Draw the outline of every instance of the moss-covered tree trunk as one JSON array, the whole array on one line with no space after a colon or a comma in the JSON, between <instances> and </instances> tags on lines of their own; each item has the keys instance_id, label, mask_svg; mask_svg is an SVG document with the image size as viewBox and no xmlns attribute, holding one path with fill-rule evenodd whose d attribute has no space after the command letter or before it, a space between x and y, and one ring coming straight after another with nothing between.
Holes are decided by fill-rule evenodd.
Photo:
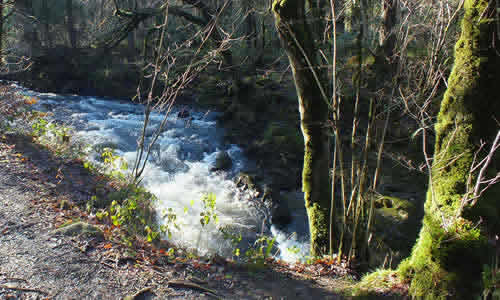
<instances>
[{"instance_id":1,"label":"moss-covered tree trunk","mask_svg":"<svg viewBox=\"0 0 500 300\"><path fill-rule=\"evenodd\" d=\"M322 70L318 67L313 35L305 18L305 0L275 0L272 7L276 21L276 26L290 62L298 95L301 124L305 145L302 187L305 194L305 203L309 220L311 248L311 255L319 255L327 253L329 237L330 191L329 168L329 136L326 124L328 116L328 105L322 84L324 75Z\"/></svg>"},{"instance_id":2,"label":"moss-covered tree trunk","mask_svg":"<svg viewBox=\"0 0 500 300\"><path fill-rule=\"evenodd\" d=\"M480 162L490 148L494 138L499 129L500 111L500 41L496 32L495 9L495 0L466 0L464 6L465 11L460 38L455 47L455 61L435 127L436 133L435 151L432 168L432 183L429 188L425 205L425 216L419 238L410 257L399 266L399 273L411 281L410 294L428 299L470 299L481 292L481 272L483 264L489 264L491 257L488 237L497 235L500 231L500 202L500 184L494 185L481 196L474 206L474 201L467 201L462 209L463 200L472 197L468 192L477 180L478 170L472 173L471 183L468 179L475 154L479 150L481 142L486 143L476 160ZM500 157L497 153L490 166L489 176L500 170Z\"/></svg>"}]
</instances>

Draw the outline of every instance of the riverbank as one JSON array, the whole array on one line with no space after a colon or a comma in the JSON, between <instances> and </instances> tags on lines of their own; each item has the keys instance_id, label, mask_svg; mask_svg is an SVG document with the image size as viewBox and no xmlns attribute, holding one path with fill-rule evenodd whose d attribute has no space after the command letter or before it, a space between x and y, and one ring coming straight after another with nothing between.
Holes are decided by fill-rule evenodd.
<instances>
[{"instance_id":1,"label":"riverbank","mask_svg":"<svg viewBox=\"0 0 500 300\"><path fill-rule=\"evenodd\" d=\"M219 298L258 299L269 297L296 299L342 299L335 291L345 285L347 281L336 279L336 273L344 276L347 272L343 268L323 265L304 267L287 265L275 262L261 268L235 264L219 257L207 258L191 257L181 249L176 249L173 254L145 242L127 246L123 243L118 229L99 224L94 216L88 215L81 208L98 184L98 180L85 172L81 162L61 159L37 144L28 136L3 132L0 138L0 244L0 296L7 298L45 297L50 298L86 298L115 299L133 295L144 296L148 294L155 299L197 299L214 296ZM322 276L313 275L315 271L324 272Z\"/></svg>"},{"instance_id":2,"label":"riverbank","mask_svg":"<svg viewBox=\"0 0 500 300\"><path fill-rule=\"evenodd\" d=\"M262 201L266 201L271 206L272 223L284 230L282 236L285 241L296 231L302 239L307 232L307 219L300 190L303 149L303 143L299 125L299 116L295 93L293 88L291 74L287 73L248 76L241 79L237 90L233 83L213 70L200 75L193 89L186 90L176 104L181 107L193 106L208 112L214 110L220 112L217 124L225 129L224 139L227 145L234 143L242 147L245 155L255 163L236 176L235 181L241 188L252 187L256 189ZM419 231L426 183L425 174L416 170L421 154L415 141L407 143L410 129L408 121L402 121L389 130L385 151L378 191L382 194L377 205L376 237L377 246L372 248L370 266L386 265L395 266L409 253ZM352 121L348 114L344 114L341 127L348 129ZM388 198L406 204L401 206ZM350 135L346 135L346 143L350 143ZM282 248L283 252L294 243ZM375 158L376 152L372 151L370 155ZM297 220L301 225L296 227ZM295 220L295 224L289 224Z\"/></svg>"}]
</instances>

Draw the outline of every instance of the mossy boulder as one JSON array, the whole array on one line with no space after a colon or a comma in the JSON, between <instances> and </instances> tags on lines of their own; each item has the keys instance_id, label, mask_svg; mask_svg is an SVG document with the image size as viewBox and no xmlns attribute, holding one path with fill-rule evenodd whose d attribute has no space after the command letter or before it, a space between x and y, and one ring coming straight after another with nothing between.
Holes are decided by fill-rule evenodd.
<instances>
[{"instance_id":1,"label":"mossy boulder","mask_svg":"<svg viewBox=\"0 0 500 300\"><path fill-rule=\"evenodd\" d=\"M98 227L94 225L79 221L78 222L72 223L68 225L61 227L57 229L52 232L53 235L76 236L80 236L82 235L88 237L101 239L105 237L104 236L102 230Z\"/></svg>"},{"instance_id":2,"label":"mossy boulder","mask_svg":"<svg viewBox=\"0 0 500 300\"><path fill-rule=\"evenodd\" d=\"M378 196L374 201L375 209L374 233L369 250L369 265L373 267L388 267L395 266L400 263L402 259L410 254L411 248L417 236L419 225L419 213L415 205L411 201L396 197L390 196Z\"/></svg>"},{"instance_id":3,"label":"mossy boulder","mask_svg":"<svg viewBox=\"0 0 500 300\"><path fill-rule=\"evenodd\" d=\"M395 197L387 196L381 196L375 200L375 207L380 214L384 217L389 217L395 220L400 221L404 221L408 220L409 216L415 214L416 208L414 204L407 200Z\"/></svg>"}]
</instances>

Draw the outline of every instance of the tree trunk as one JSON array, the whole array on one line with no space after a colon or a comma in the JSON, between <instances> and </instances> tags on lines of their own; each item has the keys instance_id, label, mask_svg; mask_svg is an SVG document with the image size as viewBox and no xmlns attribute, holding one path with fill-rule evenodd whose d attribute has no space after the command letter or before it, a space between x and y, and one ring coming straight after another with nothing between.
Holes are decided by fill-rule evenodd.
<instances>
[{"instance_id":1,"label":"tree trunk","mask_svg":"<svg viewBox=\"0 0 500 300\"><path fill-rule=\"evenodd\" d=\"M334 7L336 18L336 31L338 35L344 33L345 31L345 25L344 21L345 19L344 12L344 8L348 0L334 0Z\"/></svg>"},{"instance_id":2,"label":"tree trunk","mask_svg":"<svg viewBox=\"0 0 500 300\"><path fill-rule=\"evenodd\" d=\"M0 0L0 69L3 65L3 38L4 34L3 30L4 16L4 7L3 0Z\"/></svg>"},{"instance_id":3,"label":"tree trunk","mask_svg":"<svg viewBox=\"0 0 500 300\"><path fill-rule=\"evenodd\" d=\"M455 48L455 61L435 127L436 133L435 153L432 168L432 175L425 205L425 214L420 235L410 258L404 261L399 268L400 274L411 281L410 292L412 296L436 299L475 299L481 290L480 278L483 264L490 264L492 247L488 245L488 237L497 235L500 231L500 214L498 200L500 192L500 184L493 185L476 202L467 200L465 204L462 199L470 198L471 185L475 185L478 175L478 170L473 171L471 183L468 179L475 154L480 148L480 142L486 142L485 146L475 161L480 162L492 145L493 140L499 129L500 112L499 85L500 74L499 39L494 18L495 8L495 0L466 0L464 5L465 13L462 22L462 32ZM491 176L500 170L500 156L497 151L490 167Z\"/></svg>"},{"instance_id":4,"label":"tree trunk","mask_svg":"<svg viewBox=\"0 0 500 300\"><path fill-rule=\"evenodd\" d=\"M52 36L50 32L49 26L50 22L49 18L50 14L50 11L48 7L48 0L42 0L42 13L43 17L44 33L45 37L46 47L51 48L52 48Z\"/></svg>"},{"instance_id":5,"label":"tree trunk","mask_svg":"<svg viewBox=\"0 0 500 300\"><path fill-rule=\"evenodd\" d=\"M329 229L330 199L331 193L329 175L330 140L326 125L328 117L328 106L322 85L324 74L317 61L313 35L305 18L305 0L274 0L272 9L275 16L276 26L290 62L298 96L301 121L301 127L304 138L305 146L302 188L305 194L305 203L309 220L311 248L311 255L316 256L327 253L329 245Z\"/></svg>"},{"instance_id":6,"label":"tree trunk","mask_svg":"<svg viewBox=\"0 0 500 300\"><path fill-rule=\"evenodd\" d=\"M213 17L217 14L209 6L205 5L202 1L194 0L183 0L181 1L187 4L192 5L199 10L203 18L205 23L208 24L213 21L217 21ZM231 67L233 66L233 59L231 51L228 49L220 52L226 66ZM222 36L217 28L212 32L211 37L215 42L217 47L221 46L224 42L224 37Z\"/></svg>"},{"instance_id":7,"label":"tree trunk","mask_svg":"<svg viewBox=\"0 0 500 300\"><path fill-rule=\"evenodd\" d=\"M33 11L33 2L25 0L18 0L14 2L15 9L23 13L18 14L18 23L22 28L22 38L21 45L24 44L21 48L26 48L25 53L29 56L35 56L39 54L39 48L40 44L38 38L38 36L34 22Z\"/></svg>"},{"instance_id":8,"label":"tree trunk","mask_svg":"<svg viewBox=\"0 0 500 300\"><path fill-rule=\"evenodd\" d=\"M353 22L353 14L354 6L356 5L354 2L354 0L345 0L344 4L345 8L344 17L344 30L347 32L352 32Z\"/></svg>"},{"instance_id":9,"label":"tree trunk","mask_svg":"<svg viewBox=\"0 0 500 300\"><path fill-rule=\"evenodd\" d=\"M137 28L134 28L133 30L128 33L128 38L127 36L128 44L128 54L129 58L133 58L136 54L136 45L135 47L136 41L136 32ZM137 8L136 1L138 0L129 0L128 5L131 10L135 10Z\"/></svg>"},{"instance_id":10,"label":"tree trunk","mask_svg":"<svg viewBox=\"0 0 500 300\"><path fill-rule=\"evenodd\" d=\"M256 40L257 42L256 35L256 22L255 17L254 8L251 3L247 0L242 3L244 12L246 14L245 23L245 27L247 42L247 46L250 50L252 48L256 48Z\"/></svg>"},{"instance_id":11,"label":"tree trunk","mask_svg":"<svg viewBox=\"0 0 500 300\"><path fill-rule=\"evenodd\" d=\"M379 34L379 46L382 50L383 54L386 59L390 59L393 55L394 48L396 43L396 36L392 29L396 26L397 18L397 14L398 0L382 0L382 17L383 23L380 29Z\"/></svg>"},{"instance_id":12,"label":"tree trunk","mask_svg":"<svg viewBox=\"0 0 500 300\"><path fill-rule=\"evenodd\" d=\"M72 48L76 48L77 46L76 29L75 31L74 24L73 11L72 0L66 0L66 14L67 20L66 24L70 42Z\"/></svg>"}]
</instances>

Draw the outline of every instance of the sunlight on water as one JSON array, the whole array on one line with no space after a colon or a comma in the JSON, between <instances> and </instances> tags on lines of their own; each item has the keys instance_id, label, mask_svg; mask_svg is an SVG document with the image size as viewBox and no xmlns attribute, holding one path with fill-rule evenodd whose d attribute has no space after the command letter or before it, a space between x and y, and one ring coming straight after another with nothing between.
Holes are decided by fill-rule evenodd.
<instances>
[{"instance_id":1,"label":"sunlight on water","mask_svg":"<svg viewBox=\"0 0 500 300\"><path fill-rule=\"evenodd\" d=\"M255 190L241 191L230 178L245 166L245 159L240 148L234 145L223 145L222 130L216 127L214 115L206 114L192 110L189 118L183 119L177 117L177 112L173 111L168 118L167 126L160 136L145 169L143 185L158 197L157 209L160 216L164 216L170 207L177 216L178 230L172 227L172 241L188 248L195 249L202 254L211 254L230 255L233 247L230 241L224 238L219 229L223 228L242 235L247 244L255 239L257 232L261 232L261 226L264 215L256 206L253 198ZM100 99L93 97L83 97L71 96L66 98L55 94L46 94L26 91L40 99L34 109L53 112L56 120L69 123L77 129L77 134L95 149L107 147L115 148L116 154L123 156L131 167L136 157L135 149L143 124L143 107L135 104ZM216 195L216 211L218 223L212 220L207 226L201 226L200 215L205 209L202 199L208 192ZM232 168L226 172L210 170L215 166L216 155L221 151L226 151L232 159ZM146 132L149 139L164 116L155 112L151 117L152 126ZM89 158L96 160L99 154L92 152ZM158 221L164 223L164 218Z\"/></svg>"},{"instance_id":2,"label":"sunlight on water","mask_svg":"<svg viewBox=\"0 0 500 300\"><path fill-rule=\"evenodd\" d=\"M303 227L307 222L302 204L291 210L294 218L291 224L285 228L267 227L269 211L255 199L256 191L239 189L232 179L248 162L239 146L223 144L223 131L216 126L216 113L206 113L190 109L188 118L179 118L175 109L168 117L167 125L161 133L145 169L143 184L146 188L157 196L159 200L156 206L159 216L164 216L170 208L177 216L178 230L170 224L172 231L171 241L187 248L194 249L201 254L216 254L230 256L234 246L220 230L234 234L241 234L243 242L237 246L243 249L252 244L260 233L272 234L276 239L278 257L289 262L301 261L307 255L309 246L303 233L308 231ZM25 95L36 96L39 100L33 109L53 112L55 121L67 123L76 129L76 134L88 143L94 151L89 154L89 158L97 163L98 154L96 150L111 147L132 166L136 157L136 146L143 124L143 106L129 102L107 100L94 97L68 96L49 93L38 93L17 86ZM208 192L216 195L217 224L212 220L208 225L202 226L200 222L201 214L205 209L202 199ZM223 172L213 170L218 152L226 151L232 159L232 168ZM149 140L164 116L154 112L151 116L151 125L145 133ZM159 222L166 225L165 218L160 218Z\"/></svg>"}]
</instances>

